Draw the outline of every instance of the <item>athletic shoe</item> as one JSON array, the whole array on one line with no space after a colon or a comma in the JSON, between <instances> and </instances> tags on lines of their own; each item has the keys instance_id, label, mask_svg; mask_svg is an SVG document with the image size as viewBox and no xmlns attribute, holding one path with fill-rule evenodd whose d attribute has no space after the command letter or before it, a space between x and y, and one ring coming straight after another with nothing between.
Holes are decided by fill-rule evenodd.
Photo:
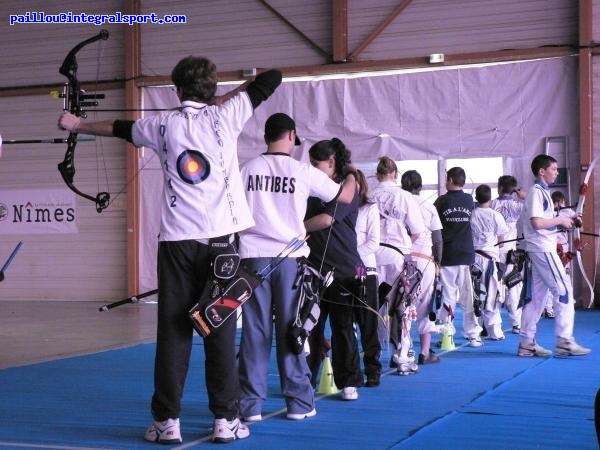
<instances>
[{"instance_id":1,"label":"athletic shoe","mask_svg":"<svg viewBox=\"0 0 600 450\"><path fill-rule=\"evenodd\" d=\"M245 416L243 417L243 421L252 423L253 422L257 422L262 421L262 415L260 414L256 414L258 415Z\"/></svg>"},{"instance_id":2,"label":"athletic shoe","mask_svg":"<svg viewBox=\"0 0 600 450\"><path fill-rule=\"evenodd\" d=\"M413 363L415 362L415 353L412 349L407 352L407 356L401 356L400 351L397 352L392 355L392 359L393 365L390 362L390 367L398 368L400 364Z\"/></svg>"},{"instance_id":3,"label":"athletic shoe","mask_svg":"<svg viewBox=\"0 0 600 450\"><path fill-rule=\"evenodd\" d=\"M146 431L144 435L144 439L151 442L157 442L163 444L171 444L182 443L179 420L178 418L174 419L168 419L164 421L154 421Z\"/></svg>"},{"instance_id":4,"label":"athletic shoe","mask_svg":"<svg viewBox=\"0 0 600 450\"><path fill-rule=\"evenodd\" d=\"M249 429L237 418L231 421L227 421L224 417L220 419L215 419L214 424L213 435L212 442L225 443L231 442L237 439L243 439L249 437L250 433Z\"/></svg>"},{"instance_id":5,"label":"athletic shoe","mask_svg":"<svg viewBox=\"0 0 600 450\"><path fill-rule=\"evenodd\" d=\"M548 357L552 355L551 351L544 348L538 344L534 340L532 344L526 345L520 344L518 350L518 356L527 357L539 356L540 357Z\"/></svg>"},{"instance_id":6,"label":"athletic shoe","mask_svg":"<svg viewBox=\"0 0 600 450\"><path fill-rule=\"evenodd\" d=\"M317 414L316 409L313 408L311 411L304 413L287 413L286 418L292 420L302 420L306 418L313 417Z\"/></svg>"},{"instance_id":7,"label":"athletic shoe","mask_svg":"<svg viewBox=\"0 0 600 450\"><path fill-rule=\"evenodd\" d=\"M419 354L418 359L418 365L422 365L429 364L438 363L441 361L439 357L432 352L429 352L429 355Z\"/></svg>"},{"instance_id":8,"label":"athletic shoe","mask_svg":"<svg viewBox=\"0 0 600 450\"><path fill-rule=\"evenodd\" d=\"M478 337L475 337L471 338L467 338L468 344L471 347L479 347L483 346L483 341Z\"/></svg>"},{"instance_id":9,"label":"athletic shoe","mask_svg":"<svg viewBox=\"0 0 600 450\"><path fill-rule=\"evenodd\" d=\"M485 339L492 341L500 341L505 340L505 335L503 334L494 336L489 336Z\"/></svg>"},{"instance_id":10,"label":"athletic shoe","mask_svg":"<svg viewBox=\"0 0 600 450\"><path fill-rule=\"evenodd\" d=\"M365 385L367 387L376 387L380 385L380 378L381 376L379 371L372 373L367 375L367 377Z\"/></svg>"},{"instance_id":11,"label":"athletic shoe","mask_svg":"<svg viewBox=\"0 0 600 450\"><path fill-rule=\"evenodd\" d=\"M342 391L342 399L350 401L351 400L357 400L358 398L358 389L355 387L344 387Z\"/></svg>"},{"instance_id":12,"label":"athletic shoe","mask_svg":"<svg viewBox=\"0 0 600 450\"><path fill-rule=\"evenodd\" d=\"M591 349L582 346L577 343L573 339L569 340L563 339L559 339L555 350L556 354L562 356L580 356L588 354L591 352Z\"/></svg>"},{"instance_id":13,"label":"athletic shoe","mask_svg":"<svg viewBox=\"0 0 600 450\"><path fill-rule=\"evenodd\" d=\"M400 363L398 366L397 371L398 375L405 376L416 374L418 371L418 366L413 360L412 362Z\"/></svg>"},{"instance_id":14,"label":"athletic shoe","mask_svg":"<svg viewBox=\"0 0 600 450\"><path fill-rule=\"evenodd\" d=\"M543 317L550 318L555 318L555 314L553 308L545 308L544 310Z\"/></svg>"},{"instance_id":15,"label":"athletic shoe","mask_svg":"<svg viewBox=\"0 0 600 450\"><path fill-rule=\"evenodd\" d=\"M520 326L516 325L515 324L512 328L512 333L515 334L520 334Z\"/></svg>"}]
</instances>

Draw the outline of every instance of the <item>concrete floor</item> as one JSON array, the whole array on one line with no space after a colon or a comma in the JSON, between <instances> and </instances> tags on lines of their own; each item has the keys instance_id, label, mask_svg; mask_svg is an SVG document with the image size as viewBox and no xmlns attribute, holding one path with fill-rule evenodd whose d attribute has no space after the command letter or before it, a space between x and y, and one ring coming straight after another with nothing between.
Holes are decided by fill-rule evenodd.
<instances>
[{"instance_id":1,"label":"concrete floor","mask_svg":"<svg viewBox=\"0 0 600 450\"><path fill-rule=\"evenodd\" d=\"M119 348L144 342L155 341L156 315L157 303L146 303L128 304L103 312L98 311L101 304L93 302L19 301L0 301L0 369L46 361L59 358L82 355L104 350Z\"/></svg>"}]
</instances>

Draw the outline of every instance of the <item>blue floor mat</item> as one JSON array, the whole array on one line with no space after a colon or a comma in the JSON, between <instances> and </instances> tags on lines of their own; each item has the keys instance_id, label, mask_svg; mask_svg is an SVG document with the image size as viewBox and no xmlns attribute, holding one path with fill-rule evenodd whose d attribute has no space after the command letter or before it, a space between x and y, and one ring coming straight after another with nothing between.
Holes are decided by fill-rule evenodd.
<instances>
[{"instance_id":1,"label":"blue floor mat","mask_svg":"<svg viewBox=\"0 0 600 450\"><path fill-rule=\"evenodd\" d=\"M441 354L441 364L421 366L419 374L403 377L388 369L379 388L361 388L359 401L345 402L337 395L321 397L317 403L318 416L299 422L286 420L273 351L269 376L270 394L263 411L264 421L251 425L252 438L234 443L235 448L287 449L436 449L440 447L462 449L597 449L593 419L593 400L600 383L600 311L578 311L576 317L576 335L579 342L595 350L589 356L569 358L520 358L516 356L518 336L508 333L505 341L486 341L482 348L465 347L463 339L457 333L456 350ZM156 444L143 442L142 434L150 422L149 404L152 388L154 344L141 345L89 355L0 370L0 448L111 449L157 448ZM202 339L196 338L185 393L181 420L184 444L175 448L207 447L212 420L204 387L203 351ZM554 348L553 321L545 319L540 321L538 341L547 348ZM388 352L383 361L387 366Z\"/></svg>"}]
</instances>

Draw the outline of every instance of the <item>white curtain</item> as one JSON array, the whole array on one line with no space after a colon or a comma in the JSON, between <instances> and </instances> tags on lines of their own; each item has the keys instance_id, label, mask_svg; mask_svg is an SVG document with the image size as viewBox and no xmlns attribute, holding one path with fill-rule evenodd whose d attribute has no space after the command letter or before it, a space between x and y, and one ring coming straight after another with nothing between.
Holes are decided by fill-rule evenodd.
<instances>
[{"instance_id":1,"label":"white curtain","mask_svg":"<svg viewBox=\"0 0 600 450\"><path fill-rule=\"evenodd\" d=\"M333 79L287 80L266 103L260 106L247 124L238 142L239 160L243 162L264 151L263 126L267 117L276 112L285 112L295 119L302 145L296 149L294 156L307 161L308 148L319 140L339 137L352 151L353 162L374 161L383 154L398 160L459 158L505 156L505 172L512 174L526 186L532 179L529 167L533 155L544 152L544 138L550 136L568 136L571 152L578 153L578 57L557 58L511 63L406 71L401 73ZM148 150L142 163L141 238L141 286L144 291L156 288L156 254L162 179L157 158ZM167 108L179 105L172 86L144 88L144 108ZM235 86L220 86L220 92L228 91Z\"/></svg>"}]
</instances>

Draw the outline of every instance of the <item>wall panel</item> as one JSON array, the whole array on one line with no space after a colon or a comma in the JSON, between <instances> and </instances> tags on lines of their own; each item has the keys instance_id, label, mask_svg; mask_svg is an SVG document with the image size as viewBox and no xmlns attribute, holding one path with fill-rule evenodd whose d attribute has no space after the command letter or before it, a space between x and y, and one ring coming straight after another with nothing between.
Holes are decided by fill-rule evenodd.
<instances>
[{"instance_id":1,"label":"wall panel","mask_svg":"<svg viewBox=\"0 0 600 450\"><path fill-rule=\"evenodd\" d=\"M434 53L456 53L487 52L505 49L520 49L547 46L578 45L578 9L576 0L478 0L419 0L411 3L359 57L360 61L425 56ZM349 47L351 52L368 36L370 32L390 14L400 2L393 0L380 0L376 9L371 3L358 0L349 0Z\"/></svg>"},{"instance_id":2,"label":"wall panel","mask_svg":"<svg viewBox=\"0 0 600 450\"><path fill-rule=\"evenodd\" d=\"M110 191L115 201L99 215L93 203L76 196L78 233L72 234L0 234L0 260L2 264L18 241L23 241L23 246L7 272L6 278L0 286L0 300L81 300L113 301L126 295L126 241L125 194L115 195L127 186L125 171L125 145L121 140L106 138L90 142L78 142L75 154L75 186L85 193L97 194L98 189ZM3 146L3 155L0 161L0 202L4 200L3 191L14 190L66 188L56 166L63 159L67 144L22 144ZM0 98L0 110L12 112L3 116L2 135L4 140L53 138L66 137L67 133L56 128L56 121L62 106L62 101L46 96ZM122 107L123 91L108 91L104 105L110 108ZM102 118L90 113L90 120Z\"/></svg>"},{"instance_id":3,"label":"wall panel","mask_svg":"<svg viewBox=\"0 0 600 450\"><path fill-rule=\"evenodd\" d=\"M80 42L98 33L104 27L111 33L109 40L91 44L78 52L79 70L79 80L84 81L123 78L123 25L106 24L101 26L90 24L68 24L40 23L18 24L11 26L7 24L10 14L24 14L28 12L43 12L47 14L71 13L104 14L113 13L122 10L123 0L111 0L100 2L85 2L70 0L60 0L51 2L36 0L25 2L14 0L6 0L0 7L1 16L0 37L0 72L2 76L0 87L10 87L55 84L61 84L66 81L65 77L58 73L59 68L70 49Z\"/></svg>"}]
</instances>

